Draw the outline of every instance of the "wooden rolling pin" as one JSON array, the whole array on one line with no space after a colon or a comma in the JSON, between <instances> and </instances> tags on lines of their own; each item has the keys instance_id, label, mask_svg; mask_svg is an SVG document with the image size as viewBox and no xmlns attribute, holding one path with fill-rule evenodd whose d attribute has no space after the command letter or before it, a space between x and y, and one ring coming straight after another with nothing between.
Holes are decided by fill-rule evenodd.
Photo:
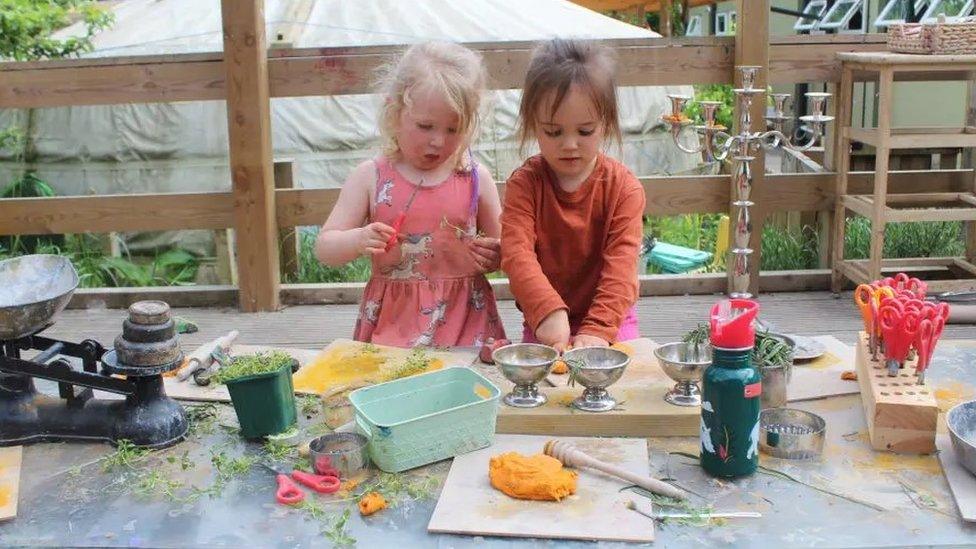
<instances>
[{"instance_id":1,"label":"wooden rolling pin","mask_svg":"<svg viewBox=\"0 0 976 549\"><path fill-rule=\"evenodd\" d=\"M686 492L667 483L653 478L639 475L614 465L603 462L588 455L569 443L555 440L550 440L545 444L543 453L561 461L564 465L572 467L588 467L625 480L651 492L681 500L687 499Z\"/></svg>"},{"instance_id":2,"label":"wooden rolling pin","mask_svg":"<svg viewBox=\"0 0 976 549\"><path fill-rule=\"evenodd\" d=\"M225 352L229 350L239 335L238 330L233 330L226 335L206 343L202 345L187 358L183 365L177 372L177 376L180 381L185 381L197 371L209 368L213 361L212 352L218 347Z\"/></svg>"}]
</instances>

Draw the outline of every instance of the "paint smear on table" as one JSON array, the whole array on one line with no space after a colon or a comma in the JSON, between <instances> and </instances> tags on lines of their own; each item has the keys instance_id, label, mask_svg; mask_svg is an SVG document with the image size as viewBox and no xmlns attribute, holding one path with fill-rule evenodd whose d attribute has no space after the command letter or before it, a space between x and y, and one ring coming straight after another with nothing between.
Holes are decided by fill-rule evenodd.
<instances>
[{"instance_id":1,"label":"paint smear on table","mask_svg":"<svg viewBox=\"0 0 976 549\"><path fill-rule=\"evenodd\" d=\"M799 367L813 369L827 369L841 362L841 359L836 355L827 351L826 353L814 360L807 363L800 362L796 365Z\"/></svg>"},{"instance_id":2,"label":"paint smear on table","mask_svg":"<svg viewBox=\"0 0 976 549\"><path fill-rule=\"evenodd\" d=\"M347 388L355 388L388 380L390 373L403 363L410 351L406 350L390 350L376 346L353 342L334 346L320 354L312 361L300 369L293 377L295 391L321 394ZM436 358L430 358L426 369L419 373L441 369L444 364L443 360Z\"/></svg>"},{"instance_id":3,"label":"paint smear on table","mask_svg":"<svg viewBox=\"0 0 976 549\"><path fill-rule=\"evenodd\" d=\"M945 380L937 383L935 395L940 411L944 413L959 403L973 399L976 395L976 388L969 384L955 380Z\"/></svg>"}]
</instances>

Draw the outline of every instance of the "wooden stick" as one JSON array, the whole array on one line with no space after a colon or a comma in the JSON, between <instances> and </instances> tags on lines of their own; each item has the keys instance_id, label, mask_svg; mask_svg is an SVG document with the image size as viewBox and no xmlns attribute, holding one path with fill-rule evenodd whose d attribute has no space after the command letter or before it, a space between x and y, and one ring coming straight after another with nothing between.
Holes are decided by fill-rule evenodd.
<instances>
[{"instance_id":1,"label":"wooden stick","mask_svg":"<svg viewBox=\"0 0 976 549\"><path fill-rule=\"evenodd\" d=\"M559 460L565 465L573 467L588 467L625 480L651 492L681 500L687 499L686 492L667 483L650 477L646 477L596 459L586 454L569 443L550 439L544 446L544 453Z\"/></svg>"}]
</instances>

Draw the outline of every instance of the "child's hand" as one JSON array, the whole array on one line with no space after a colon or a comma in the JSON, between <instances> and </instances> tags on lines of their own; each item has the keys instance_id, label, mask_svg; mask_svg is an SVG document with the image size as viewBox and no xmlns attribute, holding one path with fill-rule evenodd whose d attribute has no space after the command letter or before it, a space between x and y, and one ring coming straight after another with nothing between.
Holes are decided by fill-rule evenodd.
<instances>
[{"instance_id":1,"label":"child's hand","mask_svg":"<svg viewBox=\"0 0 976 549\"><path fill-rule=\"evenodd\" d=\"M572 344L574 348L585 347L605 347L609 346L609 342L601 338L594 336L583 334L578 334L573 339Z\"/></svg>"},{"instance_id":2,"label":"child's hand","mask_svg":"<svg viewBox=\"0 0 976 549\"><path fill-rule=\"evenodd\" d=\"M569 346L571 333L568 318L568 313L564 308L551 313L540 323L535 331L535 337L542 343L553 347L560 351L564 350Z\"/></svg>"},{"instance_id":3,"label":"child's hand","mask_svg":"<svg viewBox=\"0 0 976 549\"><path fill-rule=\"evenodd\" d=\"M359 237L358 250L359 255L377 255L385 252L388 240L395 234L395 230L390 226L380 222L373 222L361 228Z\"/></svg>"},{"instance_id":4,"label":"child's hand","mask_svg":"<svg viewBox=\"0 0 976 549\"><path fill-rule=\"evenodd\" d=\"M488 273L496 271L500 268L500 242L499 238L477 237L470 240L468 247L469 252L482 273Z\"/></svg>"}]
</instances>

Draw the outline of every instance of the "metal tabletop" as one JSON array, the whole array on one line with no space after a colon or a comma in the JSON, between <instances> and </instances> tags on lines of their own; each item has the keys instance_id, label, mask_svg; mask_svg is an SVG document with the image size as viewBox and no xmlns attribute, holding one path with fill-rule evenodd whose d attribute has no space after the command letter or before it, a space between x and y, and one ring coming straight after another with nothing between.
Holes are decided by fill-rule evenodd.
<instances>
[{"instance_id":1,"label":"metal tabletop","mask_svg":"<svg viewBox=\"0 0 976 549\"><path fill-rule=\"evenodd\" d=\"M762 512L762 519L732 519L701 526L659 522L656 526L656 546L731 544L742 547L967 545L976 543L976 525L961 521L936 456L902 456L871 451L858 394L793 404L821 415L828 422L824 458L813 462L779 460L763 455L760 464L769 470L741 480L721 481L705 476L694 460L671 452L698 453L698 439L689 437L649 439L652 471L675 478L680 485L703 497L692 498L695 506L710 504L717 510L753 510ZM150 455L131 469L120 467L106 469L103 456L114 453L110 446L98 444L38 444L24 448L18 517L0 526L0 545L184 547L288 547L327 546L331 522L355 502L326 503L329 497L309 496L323 504L324 516L316 519L307 510L285 507L274 503L274 477L262 467L253 467L245 475L229 479L220 494L183 503L163 496L164 484L158 484L142 496L137 488L156 470L160 479L182 483L178 496L190 485L205 487L213 484L216 473L211 459L215 452L228 457L261 454L260 444L244 442L232 432L235 422L230 406L222 406L218 423L209 434L199 432L178 446ZM363 519L353 508L346 531L362 547L482 547L547 546L555 543L544 540L485 538L427 534L426 526L450 463L442 462L408 474L416 482L431 477L431 497L414 501L407 495L392 508ZM928 374L943 407L976 396L976 343L947 341L941 344ZM301 419L306 426L316 421L315 414ZM801 483L783 478L775 471L792 476ZM560 547L590 544L560 542ZM852 501L826 492L832 492L858 500Z\"/></svg>"}]
</instances>

